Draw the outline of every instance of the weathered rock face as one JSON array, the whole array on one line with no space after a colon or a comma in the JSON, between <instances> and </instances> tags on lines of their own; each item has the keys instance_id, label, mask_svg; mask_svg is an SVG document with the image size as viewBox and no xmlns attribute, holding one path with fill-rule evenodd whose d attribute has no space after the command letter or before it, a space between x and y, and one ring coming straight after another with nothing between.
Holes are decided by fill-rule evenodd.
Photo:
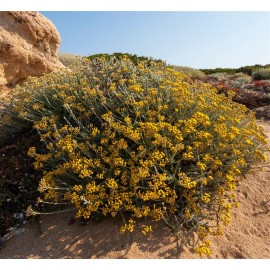
<instances>
[{"instance_id":1,"label":"weathered rock face","mask_svg":"<svg viewBox=\"0 0 270 270\"><path fill-rule=\"evenodd\" d=\"M39 76L64 66L58 61L56 53L61 41L59 33L51 21L50 21L38 12L28 12L2 11L0 14L0 85L12 85L23 80L24 79L29 76Z\"/></svg>"}]
</instances>

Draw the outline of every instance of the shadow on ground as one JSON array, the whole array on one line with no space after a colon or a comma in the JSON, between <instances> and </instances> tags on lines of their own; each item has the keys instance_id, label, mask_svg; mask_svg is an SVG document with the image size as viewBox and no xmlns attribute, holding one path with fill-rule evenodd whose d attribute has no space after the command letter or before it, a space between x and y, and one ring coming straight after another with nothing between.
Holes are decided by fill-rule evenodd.
<instances>
[{"instance_id":1,"label":"shadow on ground","mask_svg":"<svg viewBox=\"0 0 270 270\"><path fill-rule=\"evenodd\" d=\"M25 233L15 236L7 242L5 247L0 252L0 258L20 259L27 258L109 258L153 258L157 257L162 258L180 258L183 250L181 244L175 237L170 229L165 226L163 222L156 222L156 224L151 223L154 232L146 237L141 233L142 225L137 223L137 232L121 234L119 232L120 228L123 224L122 218L118 217L113 218L108 217L101 221L91 221L86 225L82 225L77 221L69 226L72 213L63 213L57 215L41 217L42 224L33 221L27 224Z\"/></svg>"}]
</instances>

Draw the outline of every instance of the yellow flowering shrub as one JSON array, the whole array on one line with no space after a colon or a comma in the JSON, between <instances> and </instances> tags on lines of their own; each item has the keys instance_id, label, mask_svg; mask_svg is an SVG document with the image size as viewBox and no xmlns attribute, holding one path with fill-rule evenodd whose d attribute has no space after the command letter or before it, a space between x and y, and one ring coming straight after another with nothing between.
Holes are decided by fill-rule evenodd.
<instances>
[{"instance_id":1,"label":"yellow flowering shrub","mask_svg":"<svg viewBox=\"0 0 270 270\"><path fill-rule=\"evenodd\" d=\"M210 242L206 239L207 235L222 235L222 225L229 225L231 209L238 205L236 198L232 199L240 176L248 171L252 165L265 159L266 137L262 129L256 125L254 115L243 106L233 102L230 98L217 94L217 90L207 84L191 81L188 76L158 63L135 65L128 59L114 61L102 59L94 59L86 65L76 69L48 75L38 79L32 79L17 89L23 99L17 106L22 118L32 122L46 146L40 154L35 148L30 148L28 154L35 159L34 167L44 172L39 184L42 201L73 204L77 210L77 217L90 218L92 214L106 216L126 212L131 214L131 219L121 228L121 232L136 230L135 218L150 218L154 220L163 220L173 227L188 231L193 230L197 232L201 241L196 251L201 254L210 254ZM141 233L147 234L152 231L152 226L146 226Z\"/></svg>"}]
</instances>

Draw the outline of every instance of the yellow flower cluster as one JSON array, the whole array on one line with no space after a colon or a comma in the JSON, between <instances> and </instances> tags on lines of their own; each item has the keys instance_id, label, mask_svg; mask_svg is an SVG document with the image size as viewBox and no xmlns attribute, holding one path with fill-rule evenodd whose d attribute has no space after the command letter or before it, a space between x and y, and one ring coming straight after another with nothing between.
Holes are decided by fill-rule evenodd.
<instances>
[{"instance_id":1,"label":"yellow flower cluster","mask_svg":"<svg viewBox=\"0 0 270 270\"><path fill-rule=\"evenodd\" d=\"M256 125L254 115L248 112L244 106L236 104L229 98L217 94L217 90L209 85L191 81L188 76L169 68L162 64L153 63L149 66L144 65L136 66L128 59L112 61L102 59L93 61L72 71L64 71L30 81L21 87L24 93L24 100L17 109L24 118L32 121L35 129L39 132L46 147L40 154L38 149L29 148L28 155L35 158L35 168L44 170L39 189L48 200L70 202L77 207L77 217L89 218L93 213L103 215L109 214L113 216L120 212L130 212L134 218L150 217L157 221L168 215L174 215L188 228L193 225L194 231L199 226L204 227L206 232L201 238L202 244L195 250L200 254L210 254L209 241L203 241L209 232L207 223L216 220L217 234L221 231L220 223L229 224L231 207L237 204L228 204L241 174L247 170L251 164L265 160L266 137L262 129ZM121 232L133 231L135 223L132 219L121 228ZM142 234L148 234L153 228L145 227Z\"/></svg>"},{"instance_id":2,"label":"yellow flower cluster","mask_svg":"<svg viewBox=\"0 0 270 270\"><path fill-rule=\"evenodd\" d=\"M129 219L129 220L128 224L124 224L120 229L120 233L125 233L126 231L133 232L134 230L135 221L133 219Z\"/></svg>"},{"instance_id":3,"label":"yellow flower cluster","mask_svg":"<svg viewBox=\"0 0 270 270\"><path fill-rule=\"evenodd\" d=\"M199 247L195 247L195 252L201 255L211 255L211 250L210 248L211 244L210 240L205 240Z\"/></svg>"},{"instance_id":4,"label":"yellow flower cluster","mask_svg":"<svg viewBox=\"0 0 270 270\"><path fill-rule=\"evenodd\" d=\"M146 235L151 232L152 232L152 226L145 226L142 231L142 234Z\"/></svg>"}]
</instances>

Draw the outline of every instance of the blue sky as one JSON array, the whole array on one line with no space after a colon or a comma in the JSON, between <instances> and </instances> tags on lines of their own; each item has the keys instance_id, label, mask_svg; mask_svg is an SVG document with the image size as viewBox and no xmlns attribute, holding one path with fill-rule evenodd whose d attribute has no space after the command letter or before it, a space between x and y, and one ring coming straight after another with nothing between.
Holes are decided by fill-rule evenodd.
<instances>
[{"instance_id":1,"label":"blue sky","mask_svg":"<svg viewBox=\"0 0 270 270\"><path fill-rule=\"evenodd\" d=\"M62 40L60 51L70 53L87 56L92 54L101 53L127 52L133 54L152 57L164 60L169 64L173 64L198 68L235 67L257 64L270 64L270 12L186 12L182 11L176 12L92 12L88 11L80 12L57 12L40 12L53 22L61 35Z\"/></svg>"}]
</instances>

